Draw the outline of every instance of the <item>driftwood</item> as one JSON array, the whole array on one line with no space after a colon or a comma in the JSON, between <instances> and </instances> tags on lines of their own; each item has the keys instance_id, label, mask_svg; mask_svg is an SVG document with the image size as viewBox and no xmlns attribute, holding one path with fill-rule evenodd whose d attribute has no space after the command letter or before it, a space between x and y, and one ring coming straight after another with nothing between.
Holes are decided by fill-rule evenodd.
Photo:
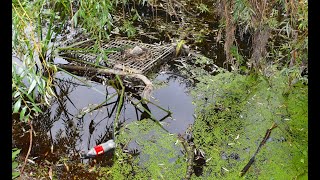
<instances>
[{"instance_id":1,"label":"driftwood","mask_svg":"<svg viewBox=\"0 0 320 180\"><path fill-rule=\"evenodd\" d=\"M255 160L255 157L260 150L262 146L266 143L267 140L270 136L272 130L278 126L274 123L273 124L268 130L267 130L265 135L262 141L261 141L259 146L254 154L244 168L241 170L240 174L241 178L248 170L251 166Z\"/></svg>"},{"instance_id":2,"label":"driftwood","mask_svg":"<svg viewBox=\"0 0 320 180\"><path fill-rule=\"evenodd\" d=\"M127 76L133 78L140 79L145 85L144 89L141 96L146 99L149 99L153 88L152 82L145 76L141 74L135 74L118 70L110 69L106 68L102 68L86 67L70 65L58 64L57 66L60 68L67 70L80 71L88 71L99 74L104 75L112 75Z\"/></svg>"}]
</instances>

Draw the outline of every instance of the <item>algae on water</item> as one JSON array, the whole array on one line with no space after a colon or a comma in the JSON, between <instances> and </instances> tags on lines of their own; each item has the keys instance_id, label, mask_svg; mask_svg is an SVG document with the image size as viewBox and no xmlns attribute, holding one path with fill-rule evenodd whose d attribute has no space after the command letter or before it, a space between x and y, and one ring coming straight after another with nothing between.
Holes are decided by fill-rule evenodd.
<instances>
[{"instance_id":1,"label":"algae on water","mask_svg":"<svg viewBox=\"0 0 320 180\"><path fill-rule=\"evenodd\" d=\"M123 128L117 139L117 143L129 145L129 148L137 148L140 153L136 158L132 157L128 154L117 148L116 153L118 157L117 161L111 169L113 179L173 179L171 180L184 178L187 167L184 154L180 152L183 148L182 145L178 140L176 135L170 134L153 121L149 119L144 119L144 120L132 122Z\"/></svg>"},{"instance_id":2,"label":"algae on water","mask_svg":"<svg viewBox=\"0 0 320 180\"><path fill-rule=\"evenodd\" d=\"M211 158L205 166L203 175L199 177L193 176L194 179L214 179L218 178L227 179L236 179L240 178L239 174L242 169L248 162L258 147L267 130L275 122L279 126L273 130L270 137L257 155L254 162L248 171L244 176L245 179L292 179L296 178L307 179L308 165L308 136L308 116L307 85L298 82L296 85L290 87L286 82L287 76L275 70L273 75L267 78L260 76L245 76L229 72L221 73L215 76L204 76L198 78L200 82L192 93L195 99L197 118L193 127L194 140L197 147L202 149L206 154L207 159Z\"/></svg>"},{"instance_id":3,"label":"algae on water","mask_svg":"<svg viewBox=\"0 0 320 180\"><path fill-rule=\"evenodd\" d=\"M230 72L221 72L217 76L205 75L198 77L199 82L191 92L196 106L196 119L193 129L194 142L197 148L202 150L205 154L207 161L201 176L192 175L191 179L240 179L240 172L254 154L267 131L273 123L277 123L277 128L273 129L270 136L255 157L255 161L243 177L245 179L307 179L308 169L308 93L308 87L299 81L294 85L287 83L287 75L273 69L272 76L267 77L259 75L252 75L246 76ZM116 140L118 144L126 145L130 148L135 148L139 150L140 154L136 157L124 152L118 147L116 151L116 160L114 165L107 170L112 179L183 179L186 173L187 165L185 155L180 152L183 148L176 135L170 134L153 121L149 119L130 123L122 128Z\"/></svg>"}]
</instances>

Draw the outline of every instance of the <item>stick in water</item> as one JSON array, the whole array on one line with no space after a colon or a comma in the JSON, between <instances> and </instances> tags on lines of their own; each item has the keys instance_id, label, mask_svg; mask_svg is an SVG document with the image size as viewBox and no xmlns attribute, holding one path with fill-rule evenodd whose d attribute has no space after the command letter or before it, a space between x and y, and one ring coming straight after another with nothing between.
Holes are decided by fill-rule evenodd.
<instances>
[{"instance_id":1,"label":"stick in water","mask_svg":"<svg viewBox=\"0 0 320 180\"><path fill-rule=\"evenodd\" d=\"M252 157L243 169L241 170L240 174L241 178L248 170L251 166L255 160L255 157L257 153L258 153L262 146L263 145L264 145L266 141L270 136L272 130L278 126L274 123L273 124L273 125L267 130L265 135L259 146L256 151Z\"/></svg>"}]
</instances>

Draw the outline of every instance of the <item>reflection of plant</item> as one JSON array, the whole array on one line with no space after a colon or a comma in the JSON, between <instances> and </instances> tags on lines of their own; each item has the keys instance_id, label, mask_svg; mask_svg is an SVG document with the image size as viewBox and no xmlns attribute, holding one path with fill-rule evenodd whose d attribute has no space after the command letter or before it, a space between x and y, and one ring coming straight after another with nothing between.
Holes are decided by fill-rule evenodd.
<instances>
[{"instance_id":1,"label":"reflection of plant","mask_svg":"<svg viewBox=\"0 0 320 180\"><path fill-rule=\"evenodd\" d=\"M20 152L20 149L15 148L13 149L12 150L12 179L13 179L19 176L20 174L20 172L19 171L15 171L15 170L18 166L18 162L16 161L15 160L17 156Z\"/></svg>"},{"instance_id":2,"label":"reflection of plant","mask_svg":"<svg viewBox=\"0 0 320 180\"><path fill-rule=\"evenodd\" d=\"M197 5L197 9L199 9L201 13L204 13L209 12L208 6L205 4L201 3Z\"/></svg>"}]
</instances>

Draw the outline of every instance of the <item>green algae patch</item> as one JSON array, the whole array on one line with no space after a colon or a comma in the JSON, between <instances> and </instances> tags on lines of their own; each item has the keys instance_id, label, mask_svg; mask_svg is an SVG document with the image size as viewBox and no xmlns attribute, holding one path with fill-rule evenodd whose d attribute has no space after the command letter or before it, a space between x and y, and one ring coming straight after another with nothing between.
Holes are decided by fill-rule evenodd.
<instances>
[{"instance_id":1,"label":"green algae patch","mask_svg":"<svg viewBox=\"0 0 320 180\"><path fill-rule=\"evenodd\" d=\"M116 149L117 160L113 166L109 171L113 179L180 179L185 176L187 168L187 163L184 154L180 152L183 150L183 146L178 140L176 135L171 134L166 131L157 123L149 119L144 119L144 120L132 122L120 130L121 132L116 140L118 144L126 145L129 149L138 149L139 155L133 158L129 153L125 153L119 148Z\"/></svg>"},{"instance_id":2,"label":"green algae patch","mask_svg":"<svg viewBox=\"0 0 320 180\"><path fill-rule=\"evenodd\" d=\"M239 179L241 170L244 168L256 151L260 143L263 139L268 129L276 122L277 127L273 129L270 136L255 157L255 161L242 178L247 179L307 179L308 167L308 142L307 138L308 130L308 101L307 86L299 82L294 85L289 85L287 82L288 77L277 70L273 70L272 75L268 77L255 75L251 76L245 76L229 72L221 73L215 76L203 76L197 79L200 81L192 93L196 107L196 112L197 118L195 122L193 130L194 140L196 147L202 149L206 154L206 158L211 160L206 163L202 176L199 177L193 176L193 179L214 179L218 178L227 179Z\"/></svg>"}]
</instances>

